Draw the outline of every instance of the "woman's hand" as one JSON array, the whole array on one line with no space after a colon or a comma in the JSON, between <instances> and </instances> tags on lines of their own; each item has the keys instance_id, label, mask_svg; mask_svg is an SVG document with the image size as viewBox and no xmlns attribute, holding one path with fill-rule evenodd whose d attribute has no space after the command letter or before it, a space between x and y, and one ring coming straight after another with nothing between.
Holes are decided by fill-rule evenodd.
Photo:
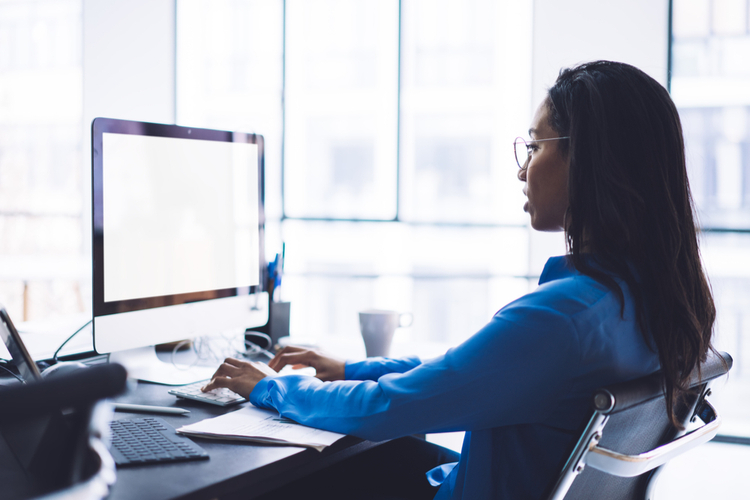
<instances>
[{"instance_id":1,"label":"woman's hand","mask_svg":"<svg viewBox=\"0 0 750 500\"><path fill-rule=\"evenodd\" d=\"M226 358L224 362L213 375L212 380L202 388L203 393L218 388L227 388L234 392L247 398L259 381L265 377L277 375L277 372L260 362L252 362L244 361L233 358Z\"/></svg>"},{"instance_id":2,"label":"woman's hand","mask_svg":"<svg viewBox=\"0 0 750 500\"><path fill-rule=\"evenodd\" d=\"M345 376L345 361L337 359L327 355L322 354L320 351L293 346L286 346L274 356L267 366L279 372L284 366L291 365L294 369L298 369L310 366L316 369L316 377L324 381L344 380Z\"/></svg>"}]
</instances>

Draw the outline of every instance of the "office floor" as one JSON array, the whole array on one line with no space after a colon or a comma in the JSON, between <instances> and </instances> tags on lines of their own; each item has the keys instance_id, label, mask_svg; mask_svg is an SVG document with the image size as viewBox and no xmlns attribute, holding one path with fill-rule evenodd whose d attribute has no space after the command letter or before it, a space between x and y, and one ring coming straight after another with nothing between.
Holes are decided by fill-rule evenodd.
<instances>
[{"instance_id":1,"label":"office floor","mask_svg":"<svg viewBox=\"0 0 750 500\"><path fill-rule=\"evenodd\" d=\"M675 459L664 469L658 481L655 500L702 500L706 499L729 500L745 500L750 498L747 476L750 465L750 446L716 443L708 443ZM460 452L464 433L427 434L427 440Z\"/></svg>"},{"instance_id":2,"label":"office floor","mask_svg":"<svg viewBox=\"0 0 750 500\"><path fill-rule=\"evenodd\" d=\"M686 500L697 499L744 500L750 498L747 475L750 464L750 446L709 442L675 459L665 468L657 485L656 500Z\"/></svg>"}]
</instances>

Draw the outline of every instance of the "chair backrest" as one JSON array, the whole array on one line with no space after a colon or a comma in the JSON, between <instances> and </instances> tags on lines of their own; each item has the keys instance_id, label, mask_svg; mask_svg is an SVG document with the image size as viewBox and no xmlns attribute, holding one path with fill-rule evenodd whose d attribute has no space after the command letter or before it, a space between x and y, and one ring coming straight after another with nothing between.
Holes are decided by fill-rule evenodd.
<instances>
[{"instance_id":1,"label":"chair backrest","mask_svg":"<svg viewBox=\"0 0 750 500\"><path fill-rule=\"evenodd\" d=\"M10 500L34 498L104 498L108 493L108 487L114 480L114 464L102 439L108 431L111 409L99 404L103 399L121 393L126 383L126 372L122 366L114 364L98 366L26 384L17 384L0 389L0 482L3 486L2 498Z\"/></svg>"},{"instance_id":2,"label":"chair backrest","mask_svg":"<svg viewBox=\"0 0 750 500\"><path fill-rule=\"evenodd\" d=\"M701 367L700 378L696 370L689 385L693 390L682 399L675 409L678 419L686 426L699 417L704 425L696 429L677 430L667 417L663 375L659 372L639 379L606 387L596 391L593 397L594 412L549 496L549 500L575 499L620 500L651 499L654 481L662 465L675 456L711 439L716 435L721 419L707 400L712 382L726 374L732 365L732 357L725 353L710 354L707 360Z\"/></svg>"}]
</instances>

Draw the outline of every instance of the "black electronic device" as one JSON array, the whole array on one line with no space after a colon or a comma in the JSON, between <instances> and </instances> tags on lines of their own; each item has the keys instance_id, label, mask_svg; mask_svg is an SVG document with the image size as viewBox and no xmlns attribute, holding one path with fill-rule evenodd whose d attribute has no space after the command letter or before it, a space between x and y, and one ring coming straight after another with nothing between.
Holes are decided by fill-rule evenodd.
<instances>
[{"instance_id":1,"label":"black electronic device","mask_svg":"<svg viewBox=\"0 0 750 500\"><path fill-rule=\"evenodd\" d=\"M10 498L28 498L69 485L77 462L66 457L79 457L86 444L79 441L84 436L91 409L96 400L116 394L124 388L126 374L122 366L114 364L101 365L91 369L78 370L79 363L61 363L67 369L51 371L56 376L47 378L40 373L5 309L0 305L0 335L12 356L11 364L18 370L25 385L18 384L0 391L0 483L5 485ZM112 446L111 452L118 466L207 459L209 454L186 437L177 435L174 428L160 418L131 418L111 422Z\"/></svg>"},{"instance_id":2,"label":"black electronic device","mask_svg":"<svg viewBox=\"0 0 750 500\"><path fill-rule=\"evenodd\" d=\"M88 461L94 408L98 401L119 394L125 388L126 373L121 365L108 364L44 379L34 378L24 384L13 384L0 388L0 482L2 486L2 498L17 500L32 498L70 487L89 475L91 465Z\"/></svg>"},{"instance_id":3,"label":"black electronic device","mask_svg":"<svg viewBox=\"0 0 750 500\"><path fill-rule=\"evenodd\" d=\"M209 459L208 454L200 447L184 436L178 435L173 427L161 418L150 417L117 420L110 423L112 434L112 443L111 452L118 466L125 466Z\"/></svg>"},{"instance_id":4,"label":"black electronic device","mask_svg":"<svg viewBox=\"0 0 750 500\"><path fill-rule=\"evenodd\" d=\"M5 308L0 303L0 335L12 358L10 361L11 365L17 369L22 379L26 382L36 380L40 380L42 377L36 365L25 346L19 334Z\"/></svg>"},{"instance_id":5,"label":"black electronic device","mask_svg":"<svg viewBox=\"0 0 750 500\"><path fill-rule=\"evenodd\" d=\"M23 382L28 382L39 380L44 377L53 376L59 376L73 372L83 368L87 368L87 365L79 362L58 362L40 372L38 366L29 353L18 332L4 307L0 303L0 334L6 347L11 355L10 365L17 370Z\"/></svg>"}]
</instances>

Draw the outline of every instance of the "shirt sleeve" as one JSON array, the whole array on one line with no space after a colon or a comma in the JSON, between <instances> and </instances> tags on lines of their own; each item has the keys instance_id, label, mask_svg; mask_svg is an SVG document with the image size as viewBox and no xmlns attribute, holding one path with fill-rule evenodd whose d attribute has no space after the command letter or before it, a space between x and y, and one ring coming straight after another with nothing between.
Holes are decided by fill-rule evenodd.
<instances>
[{"instance_id":1,"label":"shirt sleeve","mask_svg":"<svg viewBox=\"0 0 750 500\"><path fill-rule=\"evenodd\" d=\"M412 369L421 364L421 360L415 356L397 359L380 357L370 358L357 362L347 362L345 369L345 380L377 380L383 375L390 373L403 373Z\"/></svg>"},{"instance_id":2,"label":"shirt sleeve","mask_svg":"<svg viewBox=\"0 0 750 500\"><path fill-rule=\"evenodd\" d=\"M580 350L576 330L569 317L549 308L532 304L501 310L486 326L464 343L441 356L422 363L402 373L387 373L374 380L353 380L323 382L313 377L289 375L263 379L249 395L253 405L277 410L281 415L306 425L376 441L425 432L469 431L499 426L542 421L548 416L553 406L566 391L580 361Z\"/></svg>"}]
</instances>

